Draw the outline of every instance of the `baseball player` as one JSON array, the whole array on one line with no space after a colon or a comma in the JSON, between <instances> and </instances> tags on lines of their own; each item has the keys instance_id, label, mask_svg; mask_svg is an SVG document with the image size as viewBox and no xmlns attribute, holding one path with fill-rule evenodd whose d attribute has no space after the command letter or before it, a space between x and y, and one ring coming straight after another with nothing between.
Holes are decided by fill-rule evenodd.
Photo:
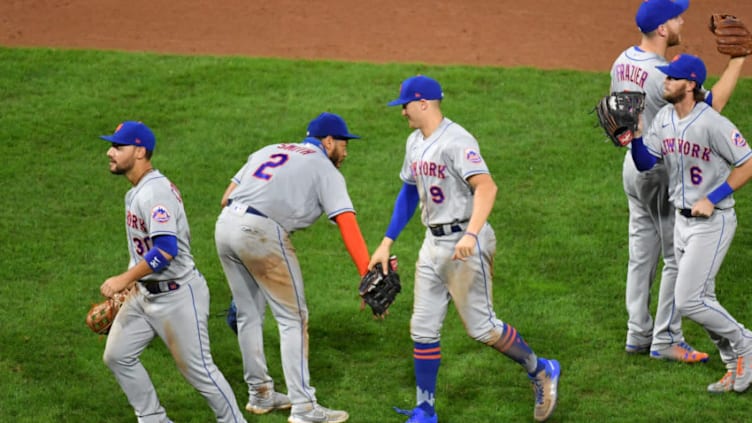
<instances>
[{"instance_id":1,"label":"baseball player","mask_svg":"<svg viewBox=\"0 0 752 423\"><path fill-rule=\"evenodd\" d=\"M684 339L681 326L681 317L674 308L674 295L677 267L673 244L674 210L668 199L667 185L668 175L663 164L659 163L648 172L637 172L628 151L624 159L622 173L624 190L627 197L629 209L629 259L626 283L626 306L628 314L628 327L625 349L627 353L649 353L654 358L694 363L707 361L708 354L693 349ZM660 108L666 104L663 94L664 75L655 68L667 63L665 56L667 48L681 44L682 15L689 6L688 0L648 0L641 2L635 17L636 23L642 34L640 44L626 49L614 62L611 71L611 92L626 91L638 91L646 93L646 107L643 116L646 125L650 123ZM720 112L730 97L740 74L745 57L730 58L727 69L704 101ZM664 260L655 319L650 314L650 293L661 254Z\"/></svg>"},{"instance_id":2,"label":"baseball player","mask_svg":"<svg viewBox=\"0 0 752 423\"><path fill-rule=\"evenodd\" d=\"M438 419L435 409L435 392L441 356L440 332L451 298L470 337L497 350L522 366L528 374L535 392L535 420L547 420L556 406L560 366L557 361L538 357L513 326L496 318L492 303L493 263L496 246L495 234L487 220L494 204L497 187L481 155L476 139L458 124L443 116L440 106L443 95L440 83L428 77L419 75L407 79L401 84L399 98L387 104L402 107L402 114L414 130L407 139L405 157L400 174L403 184L396 200L390 224L380 245L374 252L368 266L372 268L378 262L385 268L390 255L390 248L420 203L422 223L426 226L425 237L416 266L414 290L414 304L410 327L412 340L417 397L414 410L396 410L408 416L408 423L436 423Z\"/></svg>"},{"instance_id":3,"label":"baseball player","mask_svg":"<svg viewBox=\"0 0 752 423\"><path fill-rule=\"evenodd\" d=\"M244 375L249 391L247 410L259 414L278 409L291 408L288 423L343 422L350 418L347 412L325 408L318 403L309 375L308 358L308 312L300 266L290 236L293 232L310 226L323 214L338 225L345 244L361 276L367 272L368 251L357 222L354 209L348 194L344 177L338 170L347 155L348 140L360 138L350 133L344 120L337 114L323 113L310 122L306 138L301 143L285 143L269 145L251 154L245 164L235 175L226 190L221 202L223 209L216 223L215 239L219 256L237 308L238 339L243 359ZM279 328L282 366L288 392L287 396L274 390L274 383L268 372L263 347L263 321L268 304Z\"/></svg>"},{"instance_id":4,"label":"baseball player","mask_svg":"<svg viewBox=\"0 0 752 423\"><path fill-rule=\"evenodd\" d=\"M110 173L125 176L133 186L125 195L125 223L130 259L128 270L105 281L100 288L102 294L108 298L136 284L137 288L117 314L107 339L103 360L113 373L133 408L139 422L171 422L160 403L150 378L139 359L140 354L156 336L160 337L171 352L183 376L205 397L216 416L218 422L245 422L231 387L212 359L207 328L210 298L207 282L196 268L190 249L190 230L180 194L176 186L152 166L151 159L156 142L153 132L142 122L127 121L120 124L112 135L100 137L111 143L108 153Z\"/></svg>"},{"instance_id":5,"label":"baseball player","mask_svg":"<svg viewBox=\"0 0 752 423\"><path fill-rule=\"evenodd\" d=\"M706 68L701 58L683 53L666 65L656 67L665 74L664 96L670 104L662 108L655 117L646 132L644 143L638 131L630 153L639 171L649 170L660 160L664 161L669 177L669 197L675 208L676 220L674 234L676 256L678 268L675 291L676 308L678 312L703 326L719 349L720 355L728 370L721 380L708 386L709 392L745 391L752 382L752 333L733 318L718 301L715 294L716 275L732 241L737 225L733 193L744 185L752 176L752 151L735 125L705 103L701 87L706 78Z\"/></svg>"}]
</instances>

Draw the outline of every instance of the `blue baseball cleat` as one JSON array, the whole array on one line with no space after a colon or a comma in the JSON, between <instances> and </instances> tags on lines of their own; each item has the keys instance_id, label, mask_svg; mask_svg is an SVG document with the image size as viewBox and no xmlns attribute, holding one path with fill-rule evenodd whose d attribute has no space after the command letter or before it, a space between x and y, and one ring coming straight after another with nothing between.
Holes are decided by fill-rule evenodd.
<instances>
[{"instance_id":1,"label":"blue baseball cleat","mask_svg":"<svg viewBox=\"0 0 752 423\"><path fill-rule=\"evenodd\" d=\"M546 367L534 376L529 376L535 393L535 404L534 417L536 421L545 421L551 416L557 404L558 390L558 383L561 372L560 363L555 360L541 359L546 362Z\"/></svg>"},{"instance_id":2,"label":"blue baseball cleat","mask_svg":"<svg viewBox=\"0 0 752 423\"><path fill-rule=\"evenodd\" d=\"M404 423L438 423L438 418L436 414L429 416L422 408L418 407L411 410L406 410L393 407L395 411L401 414L409 416L409 419Z\"/></svg>"}]
</instances>

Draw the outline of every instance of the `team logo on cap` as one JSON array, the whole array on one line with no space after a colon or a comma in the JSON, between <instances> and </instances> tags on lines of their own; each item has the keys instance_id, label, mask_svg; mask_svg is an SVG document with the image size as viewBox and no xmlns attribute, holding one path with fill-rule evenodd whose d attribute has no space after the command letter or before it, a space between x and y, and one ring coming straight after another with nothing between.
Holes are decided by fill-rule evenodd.
<instances>
[{"instance_id":1,"label":"team logo on cap","mask_svg":"<svg viewBox=\"0 0 752 423\"><path fill-rule=\"evenodd\" d=\"M469 162L477 164L482 162L483 161L479 153L473 149L466 149L465 152L465 157Z\"/></svg>"},{"instance_id":2,"label":"team logo on cap","mask_svg":"<svg viewBox=\"0 0 752 423\"><path fill-rule=\"evenodd\" d=\"M744 147L748 144L747 143L745 139L740 132L736 131L735 130L732 134L732 140L734 144L738 147Z\"/></svg>"},{"instance_id":3,"label":"team logo on cap","mask_svg":"<svg viewBox=\"0 0 752 423\"><path fill-rule=\"evenodd\" d=\"M158 223L167 223L170 219L170 215L167 209L164 206L158 205L152 209L151 214L151 218Z\"/></svg>"}]
</instances>

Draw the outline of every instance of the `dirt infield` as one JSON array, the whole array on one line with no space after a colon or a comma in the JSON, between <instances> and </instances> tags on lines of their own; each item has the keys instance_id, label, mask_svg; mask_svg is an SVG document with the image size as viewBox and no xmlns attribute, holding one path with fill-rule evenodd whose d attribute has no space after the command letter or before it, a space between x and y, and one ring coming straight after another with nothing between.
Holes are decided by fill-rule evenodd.
<instances>
[{"instance_id":1,"label":"dirt infield","mask_svg":"<svg viewBox=\"0 0 752 423\"><path fill-rule=\"evenodd\" d=\"M3 0L0 4L0 46L46 46L66 48L91 48L163 52L185 54L213 54L316 59L321 58L352 61L517 66L607 71L615 57L627 46L640 40L633 18L640 1L562 0L443 0L407 2L403 0L360 1L336 0L277 0L265 2L244 0L201 1L197 0L156 1L151 0ZM752 2L735 0L693 0L685 16L684 43L668 53L689 52L703 57L711 75L719 75L727 59L716 52L714 42L706 27L710 12L731 12L752 24ZM752 65L745 65L744 76L752 76Z\"/></svg>"}]
</instances>

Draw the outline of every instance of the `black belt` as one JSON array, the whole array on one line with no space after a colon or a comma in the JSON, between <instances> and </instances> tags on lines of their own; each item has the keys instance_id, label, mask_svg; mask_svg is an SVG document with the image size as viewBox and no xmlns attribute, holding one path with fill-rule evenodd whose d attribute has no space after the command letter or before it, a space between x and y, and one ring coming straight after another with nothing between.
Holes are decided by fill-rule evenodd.
<instances>
[{"instance_id":1,"label":"black belt","mask_svg":"<svg viewBox=\"0 0 752 423\"><path fill-rule=\"evenodd\" d=\"M454 222L449 224L435 225L429 226L430 231L433 235L438 237L447 235L463 231L464 229L461 225L468 222L467 220L460 222Z\"/></svg>"},{"instance_id":2,"label":"black belt","mask_svg":"<svg viewBox=\"0 0 752 423\"><path fill-rule=\"evenodd\" d=\"M266 215L254 208L250 206L248 206L246 210L246 213L256 215L265 218L269 218ZM233 200L229 199L227 204L228 206L231 204Z\"/></svg>"},{"instance_id":3,"label":"black belt","mask_svg":"<svg viewBox=\"0 0 752 423\"><path fill-rule=\"evenodd\" d=\"M141 282L147 290L149 292L152 294L157 294L176 290L180 288L180 284L174 281L158 281L154 282Z\"/></svg>"},{"instance_id":4,"label":"black belt","mask_svg":"<svg viewBox=\"0 0 752 423\"><path fill-rule=\"evenodd\" d=\"M687 218L699 218L703 216L693 216L692 214L692 210L690 209L678 209L678 212L683 216ZM723 209L715 208L715 210L721 210Z\"/></svg>"}]
</instances>

